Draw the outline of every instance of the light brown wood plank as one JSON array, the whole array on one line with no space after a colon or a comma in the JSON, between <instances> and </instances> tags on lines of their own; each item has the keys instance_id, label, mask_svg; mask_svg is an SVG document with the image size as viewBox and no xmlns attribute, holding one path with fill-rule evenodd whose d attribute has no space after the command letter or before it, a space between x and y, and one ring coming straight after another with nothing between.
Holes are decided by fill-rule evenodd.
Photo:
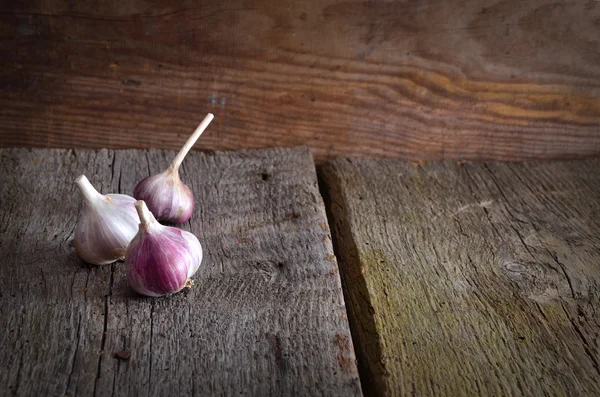
<instances>
[{"instance_id":1,"label":"light brown wood plank","mask_svg":"<svg viewBox=\"0 0 600 397\"><path fill-rule=\"evenodd\" d=\"M397 396L421 395L482 396L518 395L535 396L591 396L600 394L600 290L600 160L546 163L458 163L454 162L414 163L386 160L352 160L338 159L324 166L322 170L335 240L359 365L366 394Z\"/></svg>"},{"instance_id":2,"label":"light brown wood plank","mask_svg":"<svg viewBox=\"0 0 600 397\"><path fill-rule=\"evenodd\" d=\"M570 158L600 154L600 2L492 0L372 2L330 0L292 1L161 1L129 0L111 4L95 1L73 3L62 0L6 3L0 9L0 50L4 58L0 73L0 146L178 149L208 111L215 114L215 120L195 149L199 150L251 148L305 144L312 148L318 161L338 155L398 157L408 159L497 159Z\"/></svg>"},{"instance_id":3,"label":"light brown wood plank","mask_svg":"<svg viewBox=\"0 0 600 397\"><path fill-rule=\"evenodd\" d=\"M182 178L196 195L196 209L189 223L182 227L198 235L206 254L192 288L169 297L153 299L138 295L127 286L123 262L101 267L84 265L76 255L71 243L82 200L73 182L82 172L103 192L132 193L136 181L167 166L175 152L0 149L0 325L0 394L27 396L120 396L341 395L362 395L338 272L322 200L319 194L312 156L306 147L212 154L192 153L183 163ZM113 357L122 350L131 354L128 362Z\"/></svg>"}]
</instances>

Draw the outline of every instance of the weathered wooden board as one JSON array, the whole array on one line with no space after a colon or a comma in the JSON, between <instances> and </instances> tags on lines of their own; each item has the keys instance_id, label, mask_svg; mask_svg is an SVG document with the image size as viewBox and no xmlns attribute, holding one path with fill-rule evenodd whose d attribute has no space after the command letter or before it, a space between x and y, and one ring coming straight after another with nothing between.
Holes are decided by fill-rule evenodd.
<instances>
[{"instance_id":1,"label":"weathered wooden board","mask_svg":"<svg viewBox=\"0 0 600 397\"><path fill-rule=\"evenodd\" d=\"M4 1L0 6L0 146L146 148L177 149L209 110L217 117L197 147L204 149L232 149L307 144L314 150L317 160L336 155L384 156L414 159L509 159L572 157L600 154L600 1L529 0L463 0L459 1L257 0L144 0L102 1L38 0L25 2Z\"/></svg>"},{"instance_id":2,"label":"weathered wooden board","mask_svg":"<svg viewBox=\"0 0 600 397\"><path fill-rule=\"evenodd\" d=\"M366 394L386 395L453 396L598 396L600 390L600 160L576 162L505 164L409 163L396 161L340 160L325 165L321 171L326 185L332 228L361 375Z\"/></svg>"},{"instance_id":3,"label":"weathered wooden board","mask_svg":"<svg viewBox=\"0 0 600 397\"><path fill-rule=\"evenodd\" d=\"M194 192L197 206L190 222L183 227L195 233L203 244L206 256L192 288L167 298L144 298L128 288L122 263L101 267L85 266L75 253L71 242L82 201L72 181L82 172L103 192L132 193L136 181L167 166L175 153L158 151L0 150L0 395L37 396L183 396L280 395L343 396L361 394L336 261L332 253L330 234L310 152L304 148L191 155L184 161L182 177ZM128 361L113 357L118 351L130 353Z\"/></svg>"}]
</instances>

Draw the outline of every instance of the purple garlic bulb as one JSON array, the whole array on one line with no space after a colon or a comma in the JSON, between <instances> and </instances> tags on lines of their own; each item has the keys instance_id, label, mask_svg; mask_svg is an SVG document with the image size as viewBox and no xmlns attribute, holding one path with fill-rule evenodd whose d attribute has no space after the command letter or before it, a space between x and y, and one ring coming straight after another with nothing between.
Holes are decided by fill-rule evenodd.
<instances>
[{"instance_id":1,"label":"purple garlic bulb","mask_svg":"<svg viewBox=\"0 0 600 397\"><path fill-rule=\"evenodd\" d=\"M85 176L81 175L75 181L84 197L84 204L76 228L74 242L76 251L81 258L90 264L102 265L111 263L124 258L126 248L137 233L139 220L135 207L136 200L130 196L119 194L102 195L93 187Z\"/></svg>"},{"instance_id":2,"label":"purple garlic bulb","mask_svg":"<svg viewBox=\"0 0 600 397\"><path fill-rule=\"evenodd\" d=\"M164 226L159 223L148 209L144 201L139 200L135 205L140 219L139 231L128 247L125 258L126 274L129 285L140 294L156 297L174 293L193 284L191 278L197 271L202 260L203 253L201 245L197 238L191 233L174 227Z\"/></svg>"},{"instance_id":3,"label":"purple garlic bulb","mask_svg":"<svg viewBox=\"0 0 600 397\"><path fill-rule=\"evenodd\" d=\"M150 210L159 220L171 223L184 223L191 217L194 207L194 198L190 189L180 180L178 169L171 166L165 172L151 176L145 178L137 184L134 190L134 198L145 201Z\"/></svg>"},{"instance_id":4,"label":"purple garlic bulb","mask_svg":"<svg viewBox=\"0 0 600 397\"><path fill-rule=\"evenodd\" d=\"M158 220L171 223L184 223L191 217L194 207L194 198L190 189L181 180L179 176L179 168L183 160L191 148L210 123L214 117L210 112L187 141L176 157L173 162L166 170L161 173L151 176L145 178L137 184L134 190L134 197L138 200L144 200L150 210Z\"/></svg>"}]
</instances>

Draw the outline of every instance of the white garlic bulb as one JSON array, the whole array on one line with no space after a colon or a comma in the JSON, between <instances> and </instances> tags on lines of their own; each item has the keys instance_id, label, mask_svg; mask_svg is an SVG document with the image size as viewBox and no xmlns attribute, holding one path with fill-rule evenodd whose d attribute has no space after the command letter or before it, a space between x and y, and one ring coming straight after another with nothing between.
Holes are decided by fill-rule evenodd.
<instances>
[{"instance_id":1,"label":"white garlic bulb","mask_svg":"<svg viewBox=\"0 0 600 397\"><path fill-rule=\"evenodd\" d=\"M93 187L85 176L81 175L75 181L84 197L84 203L75 232L75 247L78 254L83 260L91 264L102 265L111 263L124 258L126 248L137 233L139 220L135 206L136 200L129 196L121 194L114 194L102 195Z\"/></svg>"},{"instance_id":2,"label":"white garlic bulb","mask_svg":"<svg viewBox=\"0 0 600 397\"><path fill-rule=\"evenodd\" d=\"M175 293L187 286L193 285L190 278L195 274L201 264L203 253L201 245L197 238L191 233L180 229L159 224L144 202L140 200L135 204L140 220L139 232L127 248L125 262L127 279L130 286L140 294L155 297Z\"/></svg>"}]
</instances>

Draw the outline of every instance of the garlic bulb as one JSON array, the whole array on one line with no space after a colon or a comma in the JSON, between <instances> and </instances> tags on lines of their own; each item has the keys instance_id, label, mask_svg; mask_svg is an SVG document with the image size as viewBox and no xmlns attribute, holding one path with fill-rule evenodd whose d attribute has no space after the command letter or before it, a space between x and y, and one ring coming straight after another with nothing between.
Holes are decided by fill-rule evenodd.
<instances>
[{"instance_id":1,"label":"garlic bulb","mask_svg":"<svg viewBox=\"0 0 600 397\"><path fill-rule=\"evenodd\" d=\"M176 157L173 162L164 172L151 176L145 178L137 184L134 190L134 197L138 200L144 200L150 210L158 220L173 223L184 223L190 218L194 208L194 198L190 189L180 180L179 173L179 168L183 160L191 148L203 132L208 126L214 117L210 112L185 144Z\"/></svg>"},{"instance_id":2,"label":"garlic bulb","mask_svg":"<svg viewBox=\"0 0 600 397\"><path fill-rule=\"evenodd\" d=\"M75 181L84 197L84 204L75 232L75 247L79 256L88 263L99 265L108 264L123 258L127 247L137 233L139 220L135 207L135 199L127 195L117 194L102 195L93 187L85 176L81 175Z\"/></svg>"},{"instance_id":3,"label":"garlic bulb","mask_svg":"<svg viewBox=\"0 0 600 397\"><path fill-rule=\"evenodd\" d=\"M164 226L159 223L148 209L144 201L139 200L135 205L140 219L139 231L127 249L125 259L127 280L130 286L140 294L155 297L177 292L185 287L193 284L189 277L195 274L201 263L203 254L201 245L197 238L191 233L174 227Z\"/></svg>"}]
</instances>

